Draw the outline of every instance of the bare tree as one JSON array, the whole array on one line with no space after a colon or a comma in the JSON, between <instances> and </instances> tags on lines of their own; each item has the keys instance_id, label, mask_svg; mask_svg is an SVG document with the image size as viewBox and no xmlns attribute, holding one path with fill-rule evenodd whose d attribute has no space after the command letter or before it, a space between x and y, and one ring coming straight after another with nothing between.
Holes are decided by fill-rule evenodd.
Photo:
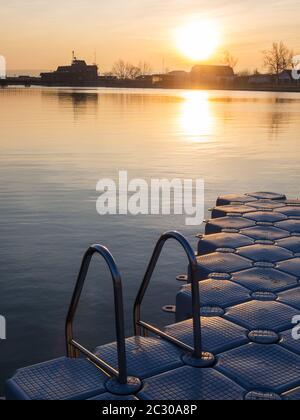
<instances>
[{"instance_id":1,"label":"bare tree","mask_svg":"<svg viewBox=\"0 0 300 420\"><path fill-rule=\"evenodd\" d=\"M151 69L151 65L146 62L140 62L137 66L125 61L120 59L114 65L111 73L115 75L119 79L123 79L123 80L127 79L133 80L141 76L145 76L150 74L152 70Z\"/></svg>"},{"instance_id":2,"label":"bare tree","mask_svg":"<svg viewBox=\"0 0 300 420\"><path fill-rule=\"evenodd\" d=\"M141 72L141 76L146 76L151 74L152 73L152 69L150 64L144 61L145 62L140 61L138 66Z\"/></svg>"},{"instance_id":3,"label":"bare tree","mask_svg":"<svg viewBox=\"0 0 300 420\"><path fill-rule=\"evenodd\" d=\"M269 70L271 74L275 75L278 83L280 73L281 73L289 67L293 65L293 51L288 48L283 42L278 43L273 43L272 48L269 50L263 51L264 59L264 66Z\"/></svg>"},{"instance_id":4,"label":"bare tree","mask_svg":"<svg viewBox=\"0 0 300 420\"><path fill-rule=\"evenodd\" d=\"M128 66L125 61L120 59L115 63L113 67L112 72L118 79L127 79L128 77Z\"/></svg>"},{"instance_id":5,"label":"bare tree","mask_svg":"<svg viewBox=\"0 0 300 420\"><path fill-rule=\"evenodd\" d=\"M228 66L235 70L236 67L239 61L238 58L235 57L228 52L230 51L224 51L222 61L223 64Z\"/></svg>"},{"instance_id":6,"label":"bare tree","mask_svg":"<svg viewBox=\"0 0 300 420\"><path fill-rule=\"evenodd\" d=\"M128 79L132 79L133 80L142 75L142 73L140 67L132 65L129 62L127 65L128 77Z\"/></svg>"}]
</instances>

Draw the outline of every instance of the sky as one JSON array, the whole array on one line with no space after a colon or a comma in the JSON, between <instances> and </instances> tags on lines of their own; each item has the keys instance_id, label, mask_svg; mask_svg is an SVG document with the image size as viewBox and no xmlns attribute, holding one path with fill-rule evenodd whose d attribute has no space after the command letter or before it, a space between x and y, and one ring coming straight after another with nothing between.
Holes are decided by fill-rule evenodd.
<instances>
[{"instance_id":1,"label":"sky","mask_svg":"<svg viewBox=\"0 0 300 420\"><path fill-rule=\"evenodd\" d=\"M295 53L300 54L300 4L299 0L168 0L1 0L0 29L0 54L6 57L8 69L33 69L54 70L59 64L69 64L73 49L78 57L85 59L90 63L96 60L101 72L108 72L112 67L114 62L120 58L133 63L148 61L154 71L160 71L164 68L187 70L194 64L177 49L174 34L175 30L190 21L214 21L220 30L220 47L211 61L217 63L222 51L226 50L239 59L238 70L262 68L262 51L269 48L273 42L283 40Z\"/></svg>"}]
</instances>

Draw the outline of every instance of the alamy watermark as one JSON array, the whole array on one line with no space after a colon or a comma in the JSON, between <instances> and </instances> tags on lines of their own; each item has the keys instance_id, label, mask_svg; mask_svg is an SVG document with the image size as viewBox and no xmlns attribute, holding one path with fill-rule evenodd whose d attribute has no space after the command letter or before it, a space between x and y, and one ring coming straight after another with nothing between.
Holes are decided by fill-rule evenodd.
<instances>
[{"instance_id":1,"label":"alamy watermark","mask_svg":"<svg viewBox=\"0 0 300 420\"><path fill-rule=\"evenodd\" d=\"M300 315L293 317L292 322L295 326L292 330L292 338L295 340L300 340Z\"/></svg>"},{"instance_id":2,"label":"alamy watermark","mask_svg":"<svg viewBox=\"0 0 300 420\"><path fill-rule=\"evenodd\" d=\"M298 55L293 57L293 65L292 76L294 80L300 80L300 55Z\"/></svg>"},{"instance_id":3,"label":"alamy watermark","mask_svg":"<svg viewBox=\"0 0 300 420\"><path fill-rule=\"evenodd\" d=\"M0 340L6 340L6 321L5 317L0 315Z\"/></svg>"},{"instance_id":4,"label":"alamy watermark","mask_svg":"<svg viewBox=\"0 0 300 420\"><path fill-rule=\"evenodd\" d=\"M194 226L202 224L204 220L204 181L201 179L182 179L176 178L171 180L165 179L152 179L148 182L143 179L136 179L128 180L128 171L119 171L118 183L111 179L101 179L98 183L96 189L100 194L96 206L99 215L131 215L135 216L140 215L185 215L185 225Z\"/></svg>"},{"instance_id":5,"label":"alamy watermark","mask_svg":"<svg viewBox=\"0 0 300 420\"><path fill-rule=\"evenodd\" d=\"M4 56L0 55L0 79L5 79L6 77L6 60Z\"/></svg>"}]
</instances>

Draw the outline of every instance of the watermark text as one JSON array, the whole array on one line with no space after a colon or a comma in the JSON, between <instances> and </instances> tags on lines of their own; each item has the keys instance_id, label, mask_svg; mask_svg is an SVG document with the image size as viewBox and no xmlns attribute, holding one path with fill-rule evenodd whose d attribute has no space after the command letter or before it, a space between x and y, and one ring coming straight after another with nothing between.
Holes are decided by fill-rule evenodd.
<instances>
[{"instance_id":1,"label":"watermark text","mask_svg":"<svg viewBox=\"0 0 300 420\"><path fill-rule=\"evenodd\" d=\"M148 182L143 179L136 179L128 180L128 171L120 171L117 184L113 179L101 179L98 183L96 189L100 194L96 206L99 215L131 215L135 216L140 215L185 215L185 221L186 225L194 226L202 224L204 219L204 181L201 179L191 180L193 179L152 179Z\"/></svg>"},{"instance_id":2,"label":"watermark text","mask_svg":"<svg viewBox=\"0 0 300 420\"><path fill-rule=\"evenodd\" d=\"M292 76L294 80L300 80L300 55L298 55L293 57L293 65Z\"/></svg>"},{"instance_id":3,"label":"watermark text","mask_svg":"<svg viewBox=\"0 0 300 420\"><path fill-rule=\"evenodd\" d=\"M295 326L292 330L292 338L295 340L300 340L300 315L293 317L292 322Z\"/></svg>"},{"instance_id":4,"label":"watermark text","mask_svg":"<svg viewBox=\"0 0 300 420\"><path fill-rule=\"evenodd\" d=\"M6 321L5 317L0 315L0 340L6 340Z\"/></svg>"}]
</instances>

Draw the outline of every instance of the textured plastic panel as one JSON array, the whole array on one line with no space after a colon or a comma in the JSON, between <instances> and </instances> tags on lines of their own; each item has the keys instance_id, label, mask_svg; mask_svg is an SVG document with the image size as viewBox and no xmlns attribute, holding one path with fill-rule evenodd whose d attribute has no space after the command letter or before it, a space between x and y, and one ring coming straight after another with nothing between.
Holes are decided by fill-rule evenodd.
<instances>
[{"instance_id":1,"label":"textured plastic panel","mask_svg":"<svg viewBox=\"0 0 300 420\"><path fill-rule=\"evenodd\" d=\"M256 226L249 228L243 229L242 228L241 233L250 237L257 240L264 240L275 241L290 236L289 232L286 231L275 227L269 226Z\"/></svg>"},{"instance_id":2,"label":"textured plastic panel","mask_svg":"<svg viewBox=\"0 0 300 420\"><path fill-rule=\"evenodd\" d=\"M236 306L227 310L225 316L228 319L232 322L239 324L250 330L270 330L278 332L286 330L292 327L292 318L298 314L298 311L290 307L277 302L259 301L253 301Z\"/></svg>"},{"instance_id":3,"label":"textured plastic panel","mask_svg":"<svg viewBox=\"0 0 300 420\"><path fill-rule=\"evenodd\" d=\"M160 400L162 401L171 400L244 400L245 390L235 383L218 372L212 369L200 369L189 367L182 367L182 368L163 374L145 381L143 390L138 395L140 399L149 400Z\"/></svg>"},{"instance_id":4,"label":"textured plastic panel","mask_svg":"<svg viewBox=\"0 0 300 420\"><path fill-rule=\"evenodd\" d=\"M89 362L83 359L75 359L61 358L55 360L29 367L20 369L12 379L7 382L6 389L6 395L7 399L14 400L26 399L33 400L84 400L106 392L104 384L107 378L102 372Z\"/></svg>"},{"instance_id":5,"label":"textured plastic panel","mask_svg":"<svg viewBox=\"0 0 300 420\"><path fill-rule=\"evenodd\" d=\"M300 355L300 339L296 340L293 336L292 334L292 330L288 330L280 334L281 336L281 340L280 344L284 347L296 354Z\"/></svg>"},{"instance_id":6,"label":"textured plastic panel","mask_svg":"<svg viewBox=\"0 0 300 420\"><path fill-rule=\"evenodd\" d=\"M279 213L264 211L255 211L257 212L253 212L246 215L246 218L257 222L270 223L274 223L279 222L284 220L288 217L284 215Z\"/></svg>"},{"instance_id":7,"label":"textured plastic panel","mask_svg":"<svg viewBox=\"0 0 300 420\"><path fill-rule=\"evenodd\" d=\"M236 305L240 303L245 302L251 300L250 294L248 290L241 286L232 282L224 280L206 280L199 283L200 296L200 300L201 306L223 307L224 308ZM191 285L183 286L183 292L188 293L191 300Z\"/></svg>"},{"instance_id":8,"label":"textured plastic panel","mask_svg":"<svg viewBox=\"0 0 300 420\"><path fill-rule=\"evenodd\" d=\"M259 245L255 245L244 247L238 250L238 254L242 256L254 260L252 261L270 262L274 263L292 258L293 258L293 253L283 248L277 246L267 245Z\"/></svg>"},{"instance_id":9,"label":"textured plastic panel","mask_svg":"<svg viewBox=\"0 0 300 420\"><path fill-rule=\"evenodd\" d=\"M277 245L281 247L285 248L297 254L297 253L300 254L300 236L294 236L287 238L277 241Z\"/></svg>"},{"instance_id":10,"label":"textured plastic panel","mask_svg":"<svg viewBox=\"0 0 300 420\"><path fill-rule=\"evenodd\" d=\"M215 272L222 273L231 273L252 267L254 263L248 259L232 253L215 252L211 254L203 256L197 258L198 267L197 271L198 279L201 280L206 279L210 274Z\"/></svg>"},{"instance_id":11,"label":"textured plastic panel","mask_svg":"<svg viewBox=\"0 0 300 420\"><path fill-rule=\"evenodd\" d=\"M169 343L160 339L139 337L133 337L126 340L127 363L129 375L142 379L173 369L182 365L183 364L181 360L182 351ZM104 359L108 363L117 369L117 348L116 343L106 345L96 348L95 354Z\"/></svg>"},{"instance_id":12,"label":"textured plastic panel","mask_svg":"<svg viewBox=\"0 0 300 420\"><path fill-rule=\"evenodd\" d=\"M203 351L217 354L242 345L248 343L247 330L219 317L208 318L204 317L201 318ZM183 342L193 347L194 346L193 335L193 327L192 320L189 320L172 325L166 328L166 332Z\"/></svg>"},{"instance_id":13,"label":"textured plastic panel","mask_svg":"<svg viewBox=\"0 0 300 420\"><path fill-rule=\"evenodd\" d=\"M240 272L234 273L232 276L232 281L236 282L249 289L253 291L267 291L274 292L284 290L290 287L297 285L297 278L288 274L272 268L264 268L256 267L249 270L245 270Z\"/></svg>"},{"instance_id":14,"label":"textured plastic panel","mask_svg":"<svg viewBox=\"0 0 300 420\"><path fill-rule=\"evenodd\" d=\"M228 205L234 203L234 202L239 203L247 203L255 201L260 199L269 200L285 200L286 196L282 194L279 194L271 192L253 192L255 193L239 194L240 193L233 194L229 194L220 196L217 200L217 206Z\"/></svg>"},{"instance_id":15,"label":"textured plastic panel","mask_svg":"<svg viewBox=\"0 0 300 420\"><path fill-rule=\"evenodd\" d=\"M278 393L283 393L300 385L300 357L288 351L277 345L261 345L252 343L220 355L218 360L217 369L227 376L232 378L244 387L250 391L263 389L267 391Z\"/></svg>"},{"instance_id":16,"label":"textured plastic panel","mask_svg":"<svg viewBox=\"0 0 300 420\"><path fill-rule=\"evenodd\" d=\"M245 214L256 211L255 207L251 207L246 205L229 205L225 206L219 206L215 207L212 211L212 219L216 218L225 217L229 214L245 215Z\"/></svg>"},{"instance_id":17,"label":"textured plastic panel","mask_svg":"<svg viewBox=\"0 0 300 420\"><path fill-rule=\"evenodd\" d=\"M214 234L203 237L198 243L198 255L204 255L215 252L219 248L234 248L234 249L254 244L254 240L248 237L239 234L231 233L217 233L219 234Z\"/></svg>"},{"instance_id":18,"label":"textured plastic panel","mask_svg":"<svg viewBox=\"0 0 300 420\"><path fill-rule=\"evenodd\" d=\"M224 195L219 197L217 200L217 206L229 205L233 203L247 203L255 201L255 198L245 194L227 194L229 195Z\"/></svg>"},{"instance_id":19,"label":"textured plastic panel","mask_svg":"<svg viewBox=\"0 0 300 420\"><path fill-rule=\"evenodd\" d=\"M300 257L285 261L279 263L278 266L279 269L288 273L295 276L300 277Z\"/></svg>"},{"instance_id":20,"label":"textured plastic panel","mask_svg":"<svg viewBox=\"0 0 300 420\"><path fill-rule=\"evenodd\" d=\"M300 287L297 287L297 288L287 291L283 292L278 295L278 300L281 302L291 306L295 308L300 311L300 291ZM299 316L300 314L300 312L299 311Z\"/></svg>"},{"instance_id":21,"label":"textured plastic panel","mask_svg":"<svg viewBox=\"0 0 300 420\"><path fill-rule=\"evenodd\" d=\"M300 233L300 220L288 220L277 223L276 222L276 227L280 227L278 228L283 229L287 230L292 233Z\"/></svg>"},{"instance_id":22,"label":"textured plastic panel","mask_svg":"<svg viewBox=\"0 0 300 420\"><path fill-rule=\"evenodd\" d=\"M276 209L275 211L292 218L295 217L297 218L300 217L300 206L284 206L286 207L281 207Z\"/></svg>"},{"instance_id":23,"label":"textured plastic panel","mask_svg":"<svg viewBox=\"0 0 300 420\"><path fill-rule=\"evenodd\" d=\"M251 207L262 210L273 210L282 206L282 204L278 202L270 200L266 200L262 199L263 200L258 200L252 203L251 202Z\"/></svg>"},{"instance_id":24,"label":"textured plastic panel","mask_svg":"<svg viewBox=\"0 0 300 420\"><path fill-rule=\"evenodd\" d=\"M223 217L225 218L211 219L211 220L207 222L205 232L207 234L219 233L223 231L221 230L228 229L226 230L231 229L239 230L252 227L253 226L255 226L255 222L241 217Z\"/></svg>"},{"instance_id":25,"label":"textured plastic panel","mask_svg":"<svg viewBox=\"0 0 300 420\"><path fill-rule=\"evenodd\" d=\"M286 196L284 194L280 194L272 192L253 192L251 193L247 193L248 196L253 197L259 200L278 200L283 201L281 200L286 200Z\"/></svg>"}]
</instances>

